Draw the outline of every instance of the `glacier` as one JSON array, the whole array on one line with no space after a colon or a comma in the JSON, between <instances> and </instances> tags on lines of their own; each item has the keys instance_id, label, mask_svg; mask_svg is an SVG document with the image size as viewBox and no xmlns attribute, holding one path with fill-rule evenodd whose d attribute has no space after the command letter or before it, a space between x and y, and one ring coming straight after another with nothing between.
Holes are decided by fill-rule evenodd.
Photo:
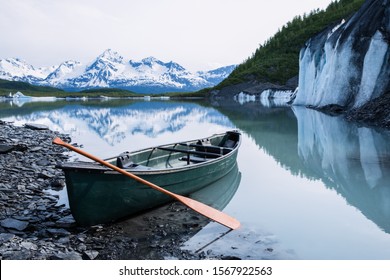
<instances>
[{"instance_id":1,"label":"glacier","mask_svg":"<svg viewBox=\"0 0 390 280\"><path fill-rule=\"evenodd\" d=\"M293 99L295 95L295 91L289 90L284 90L268 89L263 91L260 95L260 100L261 104L265 107L282 107L289 106L289 102Z\"/></svg>"},{"instance_id":2,"label":"glacier","mask_svg":"<svg viewBox=\"0 0 390 280\"><path fill-rule=\"evenodd\" d=\"M362 77L360 86L354 106L355 108L363 105L367 102L373 98L377 97L385 90L386 82L384 79L380 77L383 72L382 68L389 69L389 65L388 56L386 62L386 55L389 50L389 46L381 32L377 31L370 42L370 46L365 57L362 72ZM389 76L383 77L387 79L390 77Z\"/></svg>"},{"instance_id":3,"label":"glacier","mask_svg":"<svg viewBox=\"0 0 390 280\"><path fill-rule=\"evenodd\" d=\"M348 19L329 27L306 42L300 53L299 78L299 89L292 105L301 105L319 108L331 105L340 106L346 110L359 108L368 102L390 91L390 53L389 49L390 27L390 0L367 0L358 12Z\"/></svg>"}]
</instances>

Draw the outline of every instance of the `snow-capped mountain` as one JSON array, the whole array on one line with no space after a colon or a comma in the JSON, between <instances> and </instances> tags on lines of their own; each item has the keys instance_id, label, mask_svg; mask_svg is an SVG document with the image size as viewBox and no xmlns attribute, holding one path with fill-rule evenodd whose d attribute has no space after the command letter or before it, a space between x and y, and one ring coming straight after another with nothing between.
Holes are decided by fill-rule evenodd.
<instances>
[{"instance_id":1,"label":"snow-capped mountain","mask_svg":"<svg viewBox=\"0 0 390 280\"><path fill-rule=\"evenodd\" d=\"M56 86L61 85L63 80L70 79L76 77L84 71L84 68L80 62L70 60L62 63L57 67L50 73L47 76L44 80L52 86Z\"/></svg>"},{"instance_id":2,"label":"snow-capped mountain","mask_svg":"<svg viewBox=\"0 0 390 280\"><path fill-rule=\"evenodd\" d=\"M8 59L0 59L0 78L13 81L20 81L32 83L36 83L44 79L57 67L55 66L50 67L34 68L33 66L22 60L17 58L10 58Z\"/></svg>"},{"instance_id":3,"label":"snow-capped mountain","mask_svg":"<svg viewBox=\"0 0 390 280\"><path fill-rule=\"evenodd\" d=\"M214 84L217 84L222 81L221 78L222 77L227 77L236 67L236 65L229 65L231 66L227 66L219 68L214 70L206 71L199 71L198 73L200 77Z\"/></svg>"},{"instance_id":4,"label":"snow-capped mountain","mask_svg":"<svg viewBox=\"0 0 390 280\"><path fill-rule=\"evenodd\" d=\"M8 80L28 82L37 85L44 85L57 87L63 89L76 91L84 89L95 88L119 88L126 89L141 93L157 93L171 91L190 91L212 86L218 83L228 76L235 67L235 65L224 67L209 71L201 71L193 73L173 61L169 62L163 62L153 57L144 58L140 61L126 60L116 52L108 48L92 62L85 65L79 62L70 60L49 68L41 68L37 69L22 60L16 59L4 59L0 60L0 78Z\"/></svg>"}]
</instances>

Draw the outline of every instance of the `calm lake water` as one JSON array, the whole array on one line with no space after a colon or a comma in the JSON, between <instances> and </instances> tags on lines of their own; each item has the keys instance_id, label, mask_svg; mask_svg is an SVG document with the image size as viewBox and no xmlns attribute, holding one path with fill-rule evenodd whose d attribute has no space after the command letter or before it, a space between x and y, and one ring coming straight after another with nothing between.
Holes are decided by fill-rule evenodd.
<instances>
[{"instance_id":1,"label":"calm lake water","mask_svg":"<svg viewBox=\"0 0 390 280\"><path fill-rule=\"evenodd\" d=\"M20 125L27 123L41 123L61 132L70 134L73 143L83 144L85 150L104 158L126 151L167 143L200 138L231 129L239 129L244 136L238 157L238 171L221 183L231 184L233 190L231 200L224 203L224 211L240 220L242 224L241 228L214 240L228 230L212 221L183 245L185 249L196 250L202 249L213 253L239 256L244 259L390 259L390 132L366 128L345 121L339 117L331 117L315 111L299 107L266 107L258 102L221 104L205 105L199 103L164 101L143 101L113 100L115 101L58 102L16 104L5 102L0 102L0 119Z\"/></svg>"}]
</instances>

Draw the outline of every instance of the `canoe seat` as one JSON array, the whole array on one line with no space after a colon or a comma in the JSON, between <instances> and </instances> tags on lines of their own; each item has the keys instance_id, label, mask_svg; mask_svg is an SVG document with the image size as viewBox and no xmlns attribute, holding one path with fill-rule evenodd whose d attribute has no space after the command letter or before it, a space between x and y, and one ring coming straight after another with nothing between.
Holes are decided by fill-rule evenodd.
<instances>
[{"instance_id":1,"label":"canoe seat","mask_svg":"<svg viewBox=\"0 0 390 280\"><path fill-rule=\"evenodd\" d=\"M211 145L211 143L199 140L196 144L179 143L179 145L196 148L196 151L201 152L211 153L217 155L225 155L233 150L234 145L233 143L232 147L222 146Z\"/></svg>"},{"instance_id":2,"label":"canoe seat","mask_svg":"<svg viewBox=\"0 0 390 280\"><path fill-rule=\"evenodd\" d=\"M189 156L189 159L187 156L179 158L179 160L183 161L187 161L188 163L188 159L190 162L196 163L199 163L204 162L210 159L206 158L205 158L194 156L190 155L192 156Z\"/></svg>"},{"instance_id":3,"label":"canoe seat","mask_svg":"<svg viewBox=\"0 0 390 280\"><path fill-rule=\"evenodd\" d=\"M123 168L129 168L133 166L134 165L133 161L132 161L129 153L127 152L121 154L117 157L116 164L119 168L125 169Z\"/></svg>"},{"instance_id":4,"label":"canoe seat","mask_svg":"<svg viewBox=\"0 0 390 280\"><path fill-rule=\"evenodd\" d=\"M128 152L124 152L117 157L116 165L120 168L125 169L130 169L133 171L149 171L154 169L154 168L142 165L137 164L133 162L130 156L130 153Z\"/></svg>"},{"instance_id":5,"label":"canoe seat","mask_svg":"<svg viewBox=\"0 0 390 280\"><path fill-rule=\"evenodd\" d=\"M131 171L149 171L154 170L154 168L142 165L133 164L131 167Z\"/></svg>"},{"instance_id":6,"label":"canoe seat","mask_svg":"<svg viewBox=\"0 0 390 280\"><path fill-rule=\"evenodd\" d=\"M206 157L215 158L220 157L221 155L220 153L216 153L206 152L194 150L181 149L166 147L156 147L159 149L166 151L181 153L187 154L190 155L198 155Z\"/></svg>"},{"instance_id":7,"label":"canoe seat","mask_svg":"<svg viewBox=\"0 0 390 280\"><path fill-rule=\"evenodd\" d=\"M230 131L224 136L222 140L218 145L226 148L235 148L240 139L240 133L239 133L235 131Z\"/></svg>"},{"instance_id":8,"label":"canoe seat","mask_svg":"<svg viewBox=\"0 0 390 280\"><path fill-rule=\"evenodd\" d=\"M236 141L234 141L230 139L228 139L228 141L227 139L223 145L223 147L228 148L234 148L235 144L236 146Z\"/></svg>"},{"instance_id":9,"label":"canoe seat","mask_svg":"<svg viewBox=\"0 0 390 280\"><path fill-rule=\"evenodd\" d=\"M233 150L230 148L218 146L212 145L196 145L196 150L199 151L212 153L221 155L225 155Z\"/></svg>"}]
</instances>

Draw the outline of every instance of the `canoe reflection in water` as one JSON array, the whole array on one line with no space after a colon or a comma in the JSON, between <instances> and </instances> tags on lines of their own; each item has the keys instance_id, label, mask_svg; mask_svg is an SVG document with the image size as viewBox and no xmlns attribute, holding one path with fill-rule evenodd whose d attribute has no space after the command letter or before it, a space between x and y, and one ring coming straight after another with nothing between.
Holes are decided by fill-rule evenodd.
<instances>
[{"instance_id":1,"label":"canoe reflection in water","mask_svg":"<svg viewBox=\"0 0 390 280\"><path fill-rule=\"evenodd\" d=\"M179 202L173 202L132 216L116 222L111 228L116 228L114 240L119 239L127 244L136 244L135 248L129 245L119 246L115 243L112 245L117 247L115 253L122 259L191 259L192 254L188 255L188 250L183 250L179 248L183 243L189 240L209 225L217 225L226 232L234 232L219 224L193 211ZM198 191L191 194L190 197L217 209L222 211L229 203L236 193L241 182L241 174L236 163L230 172L220 179L212 183ZM114 242L108 238L108 247ZM211 239L217 238L220 233L216 233ZM194 254L195 258L198 259L200 255Z\"/></svg>"}]
</instances>

